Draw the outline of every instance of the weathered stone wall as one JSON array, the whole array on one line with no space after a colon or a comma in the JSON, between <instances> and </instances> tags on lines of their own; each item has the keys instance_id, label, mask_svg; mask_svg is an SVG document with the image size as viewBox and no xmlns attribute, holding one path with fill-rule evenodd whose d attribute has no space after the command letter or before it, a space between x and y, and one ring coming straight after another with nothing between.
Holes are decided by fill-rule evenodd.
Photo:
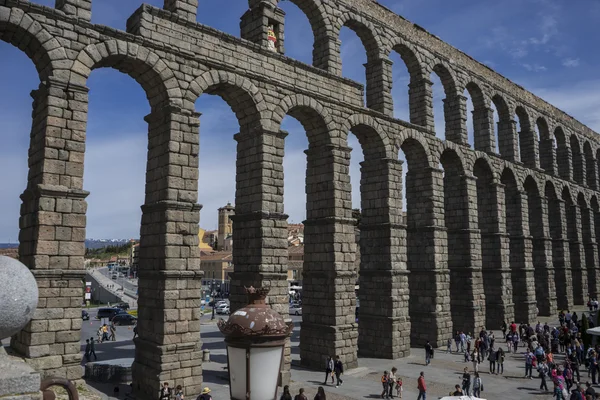
<instances>
[{"instance_id":1,"label":"weathered stone wall","mask_svg":"<svg viewBox=\"0 0 600 400\"><path fill-rule=\"evenodd\" d=\"M134 389L140 397L155 398L161 381L184 385L188 396L200 391L202 371L199 314L201 272L197 245L199 133L202 119L193 106L204 93L221 96L231 107L239 122L238 142L232 307L243 306L242 286L271 286L269 303L287 318L286 245L287 224L283 201L283 118L288 114L303 123L308 139L306 248L300 353L303 365L321 369L326 355L339 355L348 368L357 364L357 355L391 358L409 355L411 345L443 344L454 330L476 331L484 326L497 329L503 319L532 322L539 312L545 316L598 295L600 207L597 198L600 140L590 129L422 29L369 0L293 0L309 18L314 36L313 67L267 49L266 30L270 23L284 40L286 15L277 7L278 0L251 0L241 23L241 39L195 23L197 0L167 0L163 10L143 4L129 19L126 32L90 23L91 1L58 0L54 9L21 0L0 0L0 38L22 49L35 64L41 83L34 97L28 181L21 213L20 258L33 270L40 288L40 304L33 321L12 340L13 347L44 373L75 379L81 377L79 338L86 207L83 174L87 112L87 80L94 68L112 67L133 77L144 89L151 105L146 190L141 230L139 316L140 330L133 369ZM351 131L358 137L365 159L361 169L362 219L360 280L361 324L354 323L356 267L347 135ZM367 51L366 87L341 77L339 31L343 25L357 32ZM399 52L409 71L410 122L393 119L390 51ZM444 90L445 141L435 137L431 74L440 76ZM474 101L474 148L467 142L465 89ZM406 168L406 219L402 211L402 171ZM281 378L289 380L290 349L288 345ZM498 109L499 122L496 130L491 103ZM401 149L407 162L397 161ZM277 50L286 51L282 39Z\"/></svg>"}]
</instances>

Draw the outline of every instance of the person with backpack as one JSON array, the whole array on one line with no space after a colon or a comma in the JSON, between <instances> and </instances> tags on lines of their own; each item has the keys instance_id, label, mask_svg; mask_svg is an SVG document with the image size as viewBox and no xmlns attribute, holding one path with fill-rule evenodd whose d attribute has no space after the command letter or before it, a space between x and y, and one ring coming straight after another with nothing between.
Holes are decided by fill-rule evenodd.
<instances>
[{"instance_id":1,"label":"person with backpack","mask_svg":"<svg viewBox=\"0 0 600 400\"><path fill-rule=\"evenodd\" d=\"M382 399L390 397L388 396L389 386L389 374L387 370L386 370L381 377L382 389L381 395L380 396Z\"/></svg>"},{"instance_id":2,"label":"person with backpack","mask_svg":"<svg viewBox=\"0 0 600 400\"><path fill-rule=\"evenodd\" d=\"M534 356L532 352L531 351L527 351L525 355L525 378L533 379L532 377L532 373Z\"/></svg>"},{"instance_id":3,"label":"person with backpack","mask_svg":"<svg viewBox=\"0 0 600 400\"><path fill-rule=\"evenodd\" d=\"M538 367L538 371L541 382L540 383L540 390L543 390L548 391L547 382L546 383L546 378L548 375L548 367L545 361L542 361Z\"/></svg>"},{"instance_id":4,"label":"person with backpack","mask_svg":"<svg viewBox=\"0 0 600 400\"><path fill-rule=\"evenodd\" d=\"M483 385L480 377L478 373L476 371L473 381L473 396L477 397L481 397L480 396L481 391L483 391Z\"/></svg>"}]
</instances>

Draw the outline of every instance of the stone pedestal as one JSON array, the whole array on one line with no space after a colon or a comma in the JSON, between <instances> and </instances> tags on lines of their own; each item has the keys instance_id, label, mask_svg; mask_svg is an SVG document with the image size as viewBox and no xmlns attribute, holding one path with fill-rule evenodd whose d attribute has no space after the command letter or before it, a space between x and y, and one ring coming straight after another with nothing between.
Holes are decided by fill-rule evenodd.
<instances>
[{"instance_id":1,"label":"stone pedestal","mask_svg":"<svg viewBox=\"0 0 600 400\"><path fill-rule=\"evenodd\" d=\"M40 390L41 378L40 373L35 370L24 362L15 359L3 354L4 350L0 348L0 398L14 400L42 400L42 394Z\"/></svg>"}]
</instances>

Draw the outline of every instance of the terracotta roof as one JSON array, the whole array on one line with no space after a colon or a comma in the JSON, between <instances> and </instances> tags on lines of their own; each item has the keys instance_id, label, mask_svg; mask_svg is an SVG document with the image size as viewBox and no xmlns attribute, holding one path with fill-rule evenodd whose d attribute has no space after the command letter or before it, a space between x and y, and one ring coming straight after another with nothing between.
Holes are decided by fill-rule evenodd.
<instances>
[{"instance_id":1,"label":"terracotta roof","mask_svg":"<svg viewBox=\"0 0 600 400\"><path fill-rule=\"evenodd\" d=\"M303 267L303 261L292 261L290 259L287 263L287 266L288 270L291 269L302 269Z\"/></svg>"}]
</instances>

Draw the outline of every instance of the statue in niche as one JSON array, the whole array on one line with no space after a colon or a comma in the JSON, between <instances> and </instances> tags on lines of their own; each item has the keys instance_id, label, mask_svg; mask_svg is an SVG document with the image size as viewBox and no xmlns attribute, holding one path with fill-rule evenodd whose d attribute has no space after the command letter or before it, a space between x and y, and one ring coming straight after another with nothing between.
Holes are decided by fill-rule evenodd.
<instances>
[{"instance_id":1,"label":"statue in niche","mask_svg":"<svg viewBox=\"0 0 600 400\"><path fill-rule=\"evenodd\" d=\"M277 39L273 25L269 25L268 28L267 36L268 42L268 46L269 50L273 50L271 51L277 52L276 43L277 45Z\"/></svg>"}]
</instances>

